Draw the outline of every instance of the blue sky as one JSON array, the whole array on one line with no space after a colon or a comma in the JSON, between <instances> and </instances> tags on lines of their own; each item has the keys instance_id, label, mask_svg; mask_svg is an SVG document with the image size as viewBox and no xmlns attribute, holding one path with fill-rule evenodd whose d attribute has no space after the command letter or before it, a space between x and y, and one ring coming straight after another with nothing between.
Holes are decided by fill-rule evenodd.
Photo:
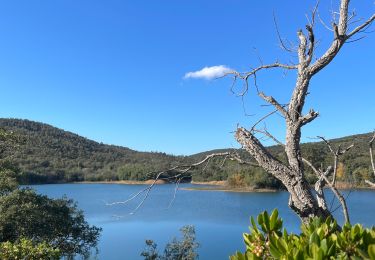
<instances>
[{"instance_id":1,"label":"blue sky","mask_svg":"<svg viewBox=\"0 0 375 260\"><path fill-rule=\"evenodd\" d=\"M188 0L150 1L100 0L13 0L0 2L0 88L1 92L0 117L22 118L47 123L100 142L125 146L141 151L158 151L176 154L190 154L211 149L227 147L238 147L232 133L238 124L248 127L259 118L270 111L252 92L244 100L246 112L255 116L245 116L242 101L229 92L231 79L211 80L184 78L185 73L197 71L205 67L223 65L243 72L259 64L259 55L265 63L272 63L277 59L286 63L295 58L279 49L273 18L275 11L282 36L294 42L297 30L307 24L305 15L313 6L315 1ZM362 40L345 46L337 58L312 81L306 109L313 108L322 115L304 129L303 140L319 135L329 138L372 131L375 127L375 65L375 32ZM268 94L272 94L283 103L287 102L293 86L294 73L284 75L282 71L259 73L258 80L261 88ZM362 0L353 0L351 4L359 17L369 17L375 10L374 1ZM322 53L332 38L332 33L318 23L316 34L319 44L318 54ZM268 121L266 127L282 140L284 136L284 124L278 115ZM330 24L331 1L335 9L338 1L321 0L320 13L323 20Z\"/></svg>"}]
</instances>

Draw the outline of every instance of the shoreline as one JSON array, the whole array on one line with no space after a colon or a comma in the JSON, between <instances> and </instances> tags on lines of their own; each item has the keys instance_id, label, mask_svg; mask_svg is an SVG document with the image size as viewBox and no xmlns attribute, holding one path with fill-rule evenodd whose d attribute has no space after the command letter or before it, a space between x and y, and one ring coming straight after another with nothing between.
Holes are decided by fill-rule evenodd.
<instances>
[{"instance_id":1,"label":"shoreline","mask_svg":"<svg viewBox=\"0 0 375 260\"><path fill-rule=\"evenodd\" d=\"M265 188L257 189L249 187L239 188L233 188L226 186L215 185L217 186L215 187L195 187L183 188L179 188L180 190L195 191L213 191L228 192L247 193L262 193L273 192L277 192L280 190L274 189L269 189Z\"/></svg>"},{"instance_id":2,"label":"shoreline","mask_svg":"<svg viewBox=\"0 0 375 260\"><path fill-rule=\"evenodd\" d=\"M280 191L276 189L264 188L257 189L250 187L233 188L226 185L226 181L218 181L198 182L193 181L189 183L193 185L202 186L200 187L187 187L179 188L180 190L195 191L211 191L234 192L260 192L258 193L267 192L275 192ZM88 181L72 182L75 184L112 184L133 185L148 185L152 184L155 180L140 181L124 180L119 181ZM159 180L154 184L156 185L175 184L173 183L169 183L163 180Z\"/></svg>"},{"instance_id":3,"label":"shoreline","mask_svg":"<svg viewBox=\"0 0 375 260\"><path fill-rule=\"evenodd\" d=\"M195 181L191 181L190 183L196 185L203 185L218 186L225 186L227 185L227 181L209 181L203 182L205 181L199 182Z\"/></svg>"},{"instance_id":4,"label":"shoreline","mask_svg":"<svg viewBox=\"0 0 375 260\"><path fill-rule=\"evenodd\" d=\"M144 181L127 180L109 181L82 181L72 182L70 183L83 184L115 184L134 185L142 185L151 184L155 181L152 179ZM212 186L226 186L226 181L216 181L200 182L196 182L192 181L188 184L207 186L207 185ZM155 184L175 184L162 180L157 180Z\"/></svg>"},{"instance_id":5,"label":"shoreline","mask_svg":"<svg viewBox=\"0 0 375 260\"><path fill-rule=\"evenodd\" d=\"M193 181L188 184L196 185L196 187L179 187L180 190L193 191L211 191L234 192L249 193L253 192L260 193L271 192L275 192L282 191L282 189L262 188L244 187L236 188L227 186L227 181L219 181L197 182ZM110 184L133 185L150 185L155 181L151 179L152 180L140 181L127 180L115 181L89 181L71 182L77 184ZM340 190L375 190L375 188L371 187L359 186L352 186L346 183L337 183L336 187ZM154 185L163 185L170 184L174 185L174 183L170 183L163 180L158 180ZM330 189L328 186L323 189ZM313 185L311 188L314 189Z\"/></svg>"},{"instance_id":6,"label":"shoreline","mask_svg":"<svg viewBox=\"0 0 375 260\"><path fill-rule=\"evenodd\" d=\"M141 181L125 180L121 180L119 181L82 181L74 182L72 183L79 184L115 184L132 185L149 185L153 183L155 181L153 180ZM169 183L163 180L157 180L155 183L155 184L160 185L165 184L169 184Z\"/></svg>"}]
</instances>

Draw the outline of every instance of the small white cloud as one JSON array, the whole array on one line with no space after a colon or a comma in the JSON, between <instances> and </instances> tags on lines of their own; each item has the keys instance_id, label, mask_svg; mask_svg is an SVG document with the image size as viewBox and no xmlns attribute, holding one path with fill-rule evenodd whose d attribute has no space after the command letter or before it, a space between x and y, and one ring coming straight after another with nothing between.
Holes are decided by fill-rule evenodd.
<instances>
[{"instance_id":1,"label":"small white cloud","mask_svg":"<svg viewBox=\"0 0 375 260\"><path fill-rule=\"evenodd\" d=\"M189 72L185 74L184 79L193 78L200 79L198 78L210 80L216 78L223 76L226 73L231 71L233 70L223 65L219 65L217 66L205 67L199 71Z\"/></svg>"}]
</instances>

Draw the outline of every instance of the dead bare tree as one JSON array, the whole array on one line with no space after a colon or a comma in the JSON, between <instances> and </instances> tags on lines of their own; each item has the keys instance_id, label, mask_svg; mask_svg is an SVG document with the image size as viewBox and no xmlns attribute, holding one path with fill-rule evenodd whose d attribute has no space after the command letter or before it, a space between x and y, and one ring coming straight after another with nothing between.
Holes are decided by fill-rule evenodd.
<instances>
[{"instance_id":1,"label":"dead bare tree","mask_svg":"<svg viewBox=\"0 0 375 260\"><path fill-rule=\"evenodd\" d=\"M372 170L375 177L375 166L373 152L373 143L375 139L375 131L373 135L373 136L369 142L369 152L371 164ZM366 183L373 187L375 187L375 183L372 182L368 180L365 180Z\"/></svg>"},{"instance_id":2,"label":"dead bare tree","mask_svg":"<svg viewBox=\"0 0 375 260\"><path fill-rule=\"evenodd\" d=\"M306 97L308 93L311 79L321 70L325 68L336 56L344 45L355 40L349 41L356 35L366 30L375 20L375 14L353 29L348 28L355 14L349 15L349 0L340 0L339 12L334 14L338 16L338 23L333 23L330 29L324 22L323 25L333 32L333 39L330 45L323 55L315 59L316 38L314 33L315 19L317 14L318 4L313 10L305 31L299 30L297 34L299 45L295 48L289 47L283 42L276 24L277 32L281 47L289 52L297 51L298 64L285 64L278 62L266 65L262 64L251 71L245 72L230 71L223 76L233 76L233 84L230 91L234 92L234 84L239 80L243 80L245 86L237 95L242 97L248 93L251 78L259 97L275 109L272 112L258 120L251 128L237 127L235 138L257 163L257 166L272 174L276 178L281 181L290 194L289 205L304 222L313 217L329 217L331 213L327 206L323 190L325 184L329 187L341 203L346 221L350 222L345 200L335 186L338 157L350 149L352 145L344 150L339 149L335 152L327 141L323 139L329 147L334 158L333 166L328 166L326 170L318 169L310 162L302 157L300 144L302 127L310 123L318 117L319 113L312 109L303 115ZM259 89L257 82L257 72L276 68L297 71L296 80L292 95L287 104L281 104L273 96L267 95ZM157 173L153 183L137 193L127 200L121 202L107 203L111 205L125 203L139 196L144 195L136 210L144 203L157 180L161 178L162 174L168 172L178 172L175 176L168 178L175 178L176 187L172 202L175 197L178 186L182 178L186 177L186 173L192 169L210 162L213 157L224 157L223 163L228 159L252 165L253 163L242 160L236 152L225 152L208 155L202 161L189 165L176 166L164 171ZM286 126L286 133L285 144L276 139L266 128L262 129L256 128L262 121L278 112L284 119ZM260 133L283 146L287 160L286 164L271 154L256 135ZM317 176L318 180L315 185L315 195L311 190L305 176L304 164L310 167ZM333 169L332 181L328 178ZM370 142L370 153L372 154L372 142Z\"/></svg>"},{"instance_id":3,"label":"dead bare tree","mask_svg":"<svg viewBox=\"0 0 375 260\"><path fill-rule=\"evenodd\" d=\"M320 201L322 197L314 195L310 189L305 177L304 160L302 157L300 144L302 127L311 122L318 117L319 113L312 109L304 115L304 110L305 100L309 90L311 80L318 72L326 67L336 56L344 45L357 34L367 29L370 24L375 20L375 13L363 23L351 30L348 27L352 18L349 14L349 0L341 0L338 14L338 23L332 23L333 39L329 47L320 58L314 59L316 42L314 32L315 18L317 11L317 7L313 10L309 24L306 25L306 31L298 30L297 35L299 44L297 48L298 64L283 64L279 62L261 66L244 73L233 71L226 74L234 76L234 80L241 79L245 82L244 88L239 95L245 95L248 91L251 78L259 97L271 105L284 117L286 126L286 135L284 148L287 159L287 163L282 162L270 154L260 141L256 136L257 131L254 127L247 129L243 127L238 127L235 134L235 138L242 146L257 162L261 167L281 181L284 185L290 194L289 206L294 210L303 221L307 220L311 217L317 216L326 217L331 215L328 209ZM267 95L259 90L256 77L258 72L275 68L297 71L296 81L292 95L287 105L283 105L276 100L273 96ZM327 178L326 174L319 172L318 177L323 179L328 184L334 187L335 182L330 182ZM281 46L286 46L282 42Z\"/></svg>"}]
</instances>

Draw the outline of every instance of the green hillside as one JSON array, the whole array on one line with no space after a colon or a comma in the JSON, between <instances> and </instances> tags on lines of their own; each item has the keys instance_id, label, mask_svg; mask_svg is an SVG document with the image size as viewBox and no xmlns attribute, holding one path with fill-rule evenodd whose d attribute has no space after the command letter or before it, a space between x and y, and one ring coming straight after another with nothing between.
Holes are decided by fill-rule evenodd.
<instances>
[{"instance_id":1,"label":"green hillside","mask_svg":"<svg viewBox=\"0 0 375 260\"><path fill-rule=\"evenodd\" d=\"M11 156L12 162L16 163L23 173L25 182L38 183L45 183L64 182L88 180L115 180L120 179L143 180L147 178L146 173L164 168L169 168L171 163L175 161L179 161L181 158L160 153L155 153L139 152L123 147L102 144L77 135L51 126L46 124L26 120L12 119L0 119L0 127L8 131L12 131L15 135L20 136L21 140L14 149L6 151L8 157Z\"/></svg>"},{"instance_id":2,"label":"green hillside","mask_svg":"<svg viewBox=\"0 0 375 260\"><path fill-rule=\"evenodd\" d=\"M167 169L174 165L194 162L202 159L208 154L222 150L209 151L189 156L174 156L163 153L147 152L138 152L125 147L101 144L75 134L45 124L27 120L11 119L0 119L0 127L7 131L11 131L19 137L20 141L10 149L5 150L5 157L9 159L19 167L22 173L22 182L27 183L53 183L79 181L126 180L146 180L154 177L150 172ZM267 187L280 187L280 183L269 175L259 168L240 165L236 162L228 161L222 166L223 158L217 158L210 161L204 168L197 169L192 172L193 180L198 181L225 180L229 179L235 185L248 185L260 188ZM339 181L355 181L357 185L362 184L364 179L372 179L370 168L370 163L368 151L368 142L371 137L371 133L330 140L334 148L341 144L343 148L354 142L356 146L349 152L344 155L339 166ZM332 158L325 144L318 142L303 144L303 156L311 161L317 166L331 164ZM278 145L269 148L272 153L280 159L284 160L283 150ZM311 174L309 179L312 183L315 177ZM239 151L246 158L246 153Z\"/></svg>"},{"instance_id":3,"label":"green hillside","mask_svg":"<svg viewBox=\"0 0 375 260\"><path fill-rule=\"evenodd\" d=\"M375 180L372 172L369 151L368 143L374 133L366 133L329 140L333 149L338 149L340 146L343 150L352 144L356 145L346 153L340 157L338 167L338 181L347 184L357 186L366 186L363 180ZM234 185L253 186L259 188L280 188L280 182L276 180L271 175L256 167L248 167L239 165L235 162L226 163L225 167L219 168L220 164L217 159L216 163L211 162L212 166L208 166L206 170L207 174L194 174L194 180L201 181L206 181L212 179L231 180L231 176L234 177ZM327 145L323 142L302 143L302 156L310 161L317 168L321 167L325 169L328 165L333 165L333 157ZM268 148L271 153L281 161L287 160L282 146L272 146ZM316 180L316 175L305 165L307 179L313 185ZM217 152L222 150L210 151L191 156L196 160L200 157L203 157L213 152ZM243 151L238 151L241 155L241 157L246 158L247 153ZM251 157L247 159L251 161Z\"/></svg>"}]
</instances>

